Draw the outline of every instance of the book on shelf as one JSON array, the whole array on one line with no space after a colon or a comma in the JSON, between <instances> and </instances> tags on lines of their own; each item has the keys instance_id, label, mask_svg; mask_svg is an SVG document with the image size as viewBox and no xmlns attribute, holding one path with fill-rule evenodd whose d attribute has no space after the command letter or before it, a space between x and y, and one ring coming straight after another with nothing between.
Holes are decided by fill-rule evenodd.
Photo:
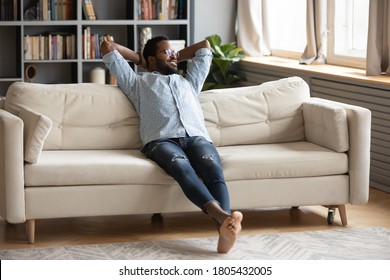
<instances>
[{"instance_id":1,"label":"book on shelf","mask_svg":"<svg viewBox=\"0 0 390 280\"><path fill-rule=\"evenodd\" d=\"M90 27L86 27L85 29L84 27L83 36L82 46L83 52L83 58L86 59L90 59L90 53L89 48L90 38L89 40L90 32Z\"/></svg>"},{"instance_id":2,"label":"book on shelf","mask_svg":"<svg viewBox=\"0 0 390 280\"><path fill-rule=\"evenodd\" d=\"M68 20L75 19L76 7L77 0L39 0L42 1L48 1L48 20ZM43 13L47 13L44 10Z\"/></svg>"},{"instance_id":3,"label":"book on shelf","mask_svg":"<svg viewBox=\"0 0 390 280\"><path fill-rule=\"evenodd\" d=\"M94 6L93 5L92 0L83 0L83 10L85 18L85 19L90 20L96 20L97 18L95 12Z\"/></svg>"},{"instance_id":4,"label":"book on shelf","mask_svg":"<svg viewBox=\"0 0 390 280\"><path fill-rule=\"evenodd\" d=\"M137 18L143 20L165 20L184 19L187 17L186 8L187 3L186 0L137 0L136 6L135 6Z\"/></svg>"},{"instance_id":5,"label":"book on shelf","mask_svg":"<svg viewBox=\"0 0 390 280\"><path fill-rule=\"evenodd\" d=\"M45 34L33 35L24 35L24 60L53 60L72 59L76 59L76 37L74 34L66 33L43 33Z\"/></svg>"},{"instance_id":6,"label":"book on shelf","mask_svg":"<svg viewBox=\"0 0 390 280\"><path fill-rule=\"evenodd\" d=\"M114 40L113 36L109 34L101 35L103 34L91 33L90 27L85 27L83 33L82 50L83 48L83 59L101 59L100 43L104 40L113 42Z\"/></svg>"},{"instance_id":7,"label":"book on shelf","mask_svg":"<svg viewBox=\"0 0 390 280\"><path fill-rule=\"evenodd\" d=\"M17 18L18 12L18 0L0 0L0 20L3 21L14 21L18 20L18 16Z\"/></svg>"},{"instance_id":8,"label":"book on shelf","mask_svg":"<svg viewBox=\"0 0 390 280\"><path fill-rule=\"evenodd\" d=\"M50 11L49 6L49 1L47 0L39 0L39 4L40 6L39 10L41 15L41 19L45 21L47 21L51 19Z\"/></svg>"},{"instance_id":9,"label":"book on shelf","mask_svg":"<svg viewBox=\"0 0 390 280\"><path fill-rule=\"evenodd\" d=\"M29 21L33 21L35 20L44 21L69 20L76 19L76 7L75 5L77 0L37 0L36 4L28 7L24 12L24 20Z\"/></svg>"}]
</instances>

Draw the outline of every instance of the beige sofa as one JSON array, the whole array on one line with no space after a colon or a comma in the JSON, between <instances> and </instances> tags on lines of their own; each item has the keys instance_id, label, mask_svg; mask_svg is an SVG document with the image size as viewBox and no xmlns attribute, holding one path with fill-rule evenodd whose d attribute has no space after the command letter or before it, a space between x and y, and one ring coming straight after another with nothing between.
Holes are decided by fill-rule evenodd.
<instances>
[{"instance_id":1,"label":"beige sofa","mask_svg":"<svg viewBox=\"0 0 390 280\"><path fill-rule=\"evenodd\" d=\"M140 153L139 120L131 104L116 86L89 84L63 84L59 85L35 84L16 82L10 86L0 112L0 216L10 223L22 223L27 221L27 236L30 243L35 241L35 219L198 211L184 196L179 186L153 162L147 159ZM307 83L297 76L250 87L216 90L201 93L200 100L204 113L206 126L222 158L225 175L231 196L232 209L243 209L321 205L329 207L328 222L331 223L335 208L339 209L343 225L347 224L345 204L365 204L368 200L369 180L371 115L369 110L363 108L311 97Z\"/></svg>"}]
</instances>

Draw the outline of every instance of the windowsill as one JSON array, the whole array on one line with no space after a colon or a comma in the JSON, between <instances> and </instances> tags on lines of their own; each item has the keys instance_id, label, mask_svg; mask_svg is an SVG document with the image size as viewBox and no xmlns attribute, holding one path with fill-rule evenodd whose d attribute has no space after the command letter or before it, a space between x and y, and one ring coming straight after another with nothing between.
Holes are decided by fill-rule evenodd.
<instances>
[{"instance_id":1,"label":"windowsill","mask_svg":"<svg viewBox=\"0 0 390 280\"><path fill-rule=\"evenodd\" d=\"M263 57L247 57L241 61L245 62L243 63L258 64L268 66L275 68L298 71L309 73L325 75L330 77L341 78L345 78L352 81L358 81L373 84L384 86L390 86L390 76L380 75L382 76L366 76L365 71L366 70L355 68L344 67L326 64L322 64L310 65L299 64L298 60L284 58L272 56L265 56Z\"/></svg>"}]
</instances>

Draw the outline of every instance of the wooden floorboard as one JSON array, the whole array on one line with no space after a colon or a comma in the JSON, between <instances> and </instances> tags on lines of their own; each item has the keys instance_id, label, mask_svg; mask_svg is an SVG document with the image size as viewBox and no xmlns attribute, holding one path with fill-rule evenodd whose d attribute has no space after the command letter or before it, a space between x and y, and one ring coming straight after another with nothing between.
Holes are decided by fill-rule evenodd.
<instances>
[{"instance_id":1,"label":"wooden floorboard","mask_svg":"<svg viewBox=\"0 0 390 280\"><path fill-rule=\"evenodd\" d=\"M0 219L0 249L8 249L91 244L121 242L132 242L152 240L167 240L172 239L216 236L217 232L214 224L208 216L199 212L194 213L163 214L163 223L156 221L152 223L150 215L136 215L101 217L50 219L37 221L36 228L36 244L28 244L26 240L25 224L11 225ZM343 228L338 212L332 225L327 225L327 209L321 206L309 206L296 209L282 208L243 210L244 217L242 234L259 234L314 230L318 230ZM347 205L348 228L362 227L382 227L390 229L390 194L377 189L371 188L369 202L365 205Z\"/></svg>"}]
</instances>

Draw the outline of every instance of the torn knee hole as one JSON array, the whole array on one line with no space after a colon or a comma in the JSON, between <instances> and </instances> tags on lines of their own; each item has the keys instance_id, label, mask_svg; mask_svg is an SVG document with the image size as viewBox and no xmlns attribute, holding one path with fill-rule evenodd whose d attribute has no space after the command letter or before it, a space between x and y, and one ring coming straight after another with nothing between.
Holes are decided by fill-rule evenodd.
<instances>
[{"instance_id":1,"label":"torn knee hole","mask_svg":"<svg viewBox=\"0 0 390 280\"><path fill-rule=\"evenodd\" d=\"M181 155L175 155L172 159L172 163L173 161L182 160L186 160L187 158L185 156Z\"/></svg>"},{"instance_id":2,"label":"torn knee hole","mask_svg":"<svg viewBox=\"0 0 390 280\"><path fill-rule=\"evenodd\" d=\"M213 155L211 154L206 154L208 155L203 155L202 158L206 160L213 161Z\"/></svg>"}]
</instances>

